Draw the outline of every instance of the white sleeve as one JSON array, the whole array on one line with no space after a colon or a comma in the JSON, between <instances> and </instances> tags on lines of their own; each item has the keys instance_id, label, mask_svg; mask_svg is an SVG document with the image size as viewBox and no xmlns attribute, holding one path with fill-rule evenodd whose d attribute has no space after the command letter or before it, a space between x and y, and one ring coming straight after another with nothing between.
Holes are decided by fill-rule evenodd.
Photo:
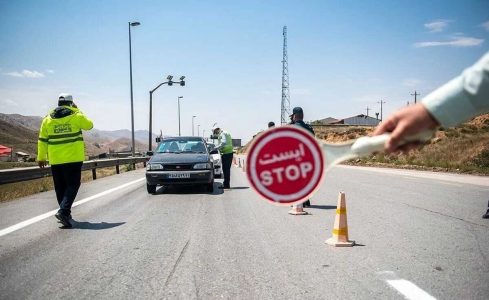
<instances>
[{"instance_id":1,"label":"white sleeve","mask_svg":"<svg viewBox=\"0 0 489 300\"><path fill-rule=\"evenodd\" d=\"M227 143L226 133L225 135L223 130L220 134L221 139L221 143L218 146L219 149L222 149Z\"/></svg>"},{"instance_id":2,"label":"white sleeve","mask_svg":"<svg viewBox=\"0 0 489 300\"><path fill-rule=\"evenodd\" d=\"M463 71L463 73L436 90L423 99L422 102L428 110L439 122L442 126L447 127L454 126L472 117L489 111L489 51L477 63Z\"/></svg>"}]
</instances>

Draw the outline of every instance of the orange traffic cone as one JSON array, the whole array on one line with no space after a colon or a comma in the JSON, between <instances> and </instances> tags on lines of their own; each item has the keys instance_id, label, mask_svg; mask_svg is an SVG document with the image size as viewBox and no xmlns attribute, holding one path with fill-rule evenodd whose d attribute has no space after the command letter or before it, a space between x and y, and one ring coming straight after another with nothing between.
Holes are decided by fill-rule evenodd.
<instances>
[{"instance_id":1,"label":"orange traffic cone","mask_svg":"<svg viewBox=\"0 0 489 300\"><path fill-rule=\"evenodd\" d=\"M324 242L330 245L337 247L350 247L354 245L356 241L350 241L348 238L348 230L346 208L345 192L340 192L338 198L338 202L336 212L335 222L334 223L333 236Z\"/></svg>"},{"instance_id":2,"label":"orange traffic cone","mask_svg":"<svg viewBox=\"0 0 489 300\"><path fill-rule=\"evenodd\" d=\"M308 213L308 212L303 210L303 207L302 202L301 204L293 205L291 210L288 213L292 215L307 215Z\"/></svg>"}]
</instances>

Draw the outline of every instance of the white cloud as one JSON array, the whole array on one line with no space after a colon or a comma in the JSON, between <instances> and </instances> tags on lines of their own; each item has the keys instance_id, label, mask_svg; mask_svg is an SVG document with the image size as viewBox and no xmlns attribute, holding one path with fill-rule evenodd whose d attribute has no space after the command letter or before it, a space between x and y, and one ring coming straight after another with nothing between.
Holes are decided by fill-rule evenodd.
<instances>
[{"instance_id":1,"label":"white cloud","mask_svg":"<svg viewBox=\"0 0 489 300\"><path fill-rule=\"evenodd\" d=\"M481 24L480 23L480 27L484 28L486 31L489 31L489 21L488 21L486 22L485 22Z\"/></svg>"},{"instance_id":2,"label":"white cloud","mask_svg":"<svg viewBox=\"0 0 489 300\"><path fill-rule=\"evenodd\" d=\"M436 20L429 23L424 24L424 27L428 29L430 33L431 32L433 33L436 32L441 32L449 25L447 24L453 21L449 20Z\"/></svg>"},{"instance_id":3,"label":"white cloud","mask_svg":"<svg viewBox=\"0 0 489 300\"><path fill-rule=\"evenodd\" d=\"M54 70L50 69L48 69L47 68L46 73L53 74L55 73Z\"/></svg>"},{"instance_id":4,"label":"white cloud","mask_svg":"<svg viewBox=\"0 0 489 300\"><path fill-rule=\"evenodd\" d=\"M460 47L470 47L477 46L483 43L485 39L481 39L470 37L459 36L455 36L450 39L451 40L445 41L437 41L419 42L414 44L414 47L418 48L431 47L441 46Z\"/></svg>"},{"instance_id":5,"label":"white cloud","mask_svg":"<svg viewBox=\"0 0 489 300\"><path fill-rule=\"evenodd\" d=\"M3 73L6 75L14 77L25 78L42 78L46 76L42 73L37 71L23 70L20 72L15 72Z\"/></svg>"},{"instance_id":6,"label":"white cloud","mask_svg":"<svg viewBox=\"0 0 489 300\"><path fill-rule=\"evenodd\" d=\"M402 84L405 86L413 88L417 86L421 83L421 80L412 78L408 78L408 79L403 80Z\"/></svg>"}]
</instances>

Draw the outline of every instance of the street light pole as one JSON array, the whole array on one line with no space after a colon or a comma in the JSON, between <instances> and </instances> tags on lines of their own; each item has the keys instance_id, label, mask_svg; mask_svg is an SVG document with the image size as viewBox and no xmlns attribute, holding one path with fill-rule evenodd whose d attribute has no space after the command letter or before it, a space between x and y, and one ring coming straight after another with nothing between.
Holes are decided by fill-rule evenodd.
<instances>
[{"instance_id":1,"label":"street light pole","mask_svg":"<svg viewBox=\"0 0 489 300\"><path fill-rule=\"evenodd\" d=\"M197 116L193 115L195 116L192 116L192 136L196 136L194 134L194 118Z\"/></svg>"},{"instance_id":2,"label":"street light pole","mask_svg":"<svg viewBox=\"0 0 489 300\"><path fill-rule=\"evenodd\" d=\"M152 151L152 96L155 91L160 87L165 84L166 84L171 87L174 83L178 83L181 86L185 86L185 76L181 76L179 80L179 82L175 82L172 80L174 76L170 75L166 77L168 81L164 82L161 83L149 92L150 94L149 116L149 143L148 148L149 146L149 151Z\"/></svg>"},{"instance_id":3,"label":"street light pole","mask_svg":"<svg viewBox=\"0 0 489 300\"><path fill-rule=\"evenodd\" d=\"M180 99L184 97L182 96L178 96L178 116L179 132L179 136L181 136L180 118Z\"/></svg>"},{"instance_id":4,"label":"street light pole","mask_svg":"<svg viewBox=\"0 0 489 300\"><path fill-rule=\"evenodd\" d=\"M198 133L197 136L200 136L200 125L197 125L198 129Z\"/></svg>"},{"instance_id":5,"label":"street light pole","mask_svg":"<svg viewBox=\"0 0 489 300\"><path fill-rule=\"evenodd\" d=\"M149 92L150 96L149 115L149 142L148 140L149 150L147 151L152 151L152 97L154 90L152 90Z\"/></svg>"},{"instance_id":6,"label":"street light pole","mask_svg":"<svg viewBox=\"0 0 489 300\"><path fill-rule=\"evenodd\" d=\"M128 22L129 34L129 42L130 74L130 88L131 108L131 133L132 141L131 152L133 157L135 154L135 146L134 127L134 119L133 98L133 92L132 71L132 56L131 35L131 27L140 25L140 23L138 22Z\"/></svg>"}]
</instances>

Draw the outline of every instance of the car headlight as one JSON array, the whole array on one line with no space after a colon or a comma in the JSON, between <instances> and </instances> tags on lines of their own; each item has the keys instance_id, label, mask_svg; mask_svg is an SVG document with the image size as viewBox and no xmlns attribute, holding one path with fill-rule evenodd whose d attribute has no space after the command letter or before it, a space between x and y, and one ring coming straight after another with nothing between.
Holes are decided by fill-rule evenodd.
<instances>
[{"instance_id":1,"label":"car headlight","mask_svg":"<svg viewBox=\"0 0 489 300\"><path fill-rule=\"evenodd\" d=\"M193 168L196 169L211 169L211 164L209 163L198 163L196 164L195 164Z\"/></svg>"},{"instance_id":2,"label":"car headlight","mask_svg":"<svg viewBox=\"0 0 489 300\"><path fill-rule=\"evenodd\" d=\"M146 169L149 170L160 170L164 169L163 165L161 164L147 164L147 165Z\"/></svg>"}]
</instances>

